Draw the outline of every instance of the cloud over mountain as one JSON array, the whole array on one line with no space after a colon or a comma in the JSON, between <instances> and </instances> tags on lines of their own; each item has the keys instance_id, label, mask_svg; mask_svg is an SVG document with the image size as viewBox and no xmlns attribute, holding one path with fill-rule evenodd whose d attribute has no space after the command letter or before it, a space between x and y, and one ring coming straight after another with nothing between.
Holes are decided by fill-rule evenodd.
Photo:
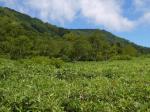
<instances>
[{"instance_id":1,"label":"cloud over mountain","mask_svg":"<svg viewBox=\"0 0 150 112\"><path fill-rule=\"evenodd\" d=\"M32 14L41 18L45 21L53 20L61 23L70 22L74 21L79 16L81 16L91 23L98 24L96 25L101 25L108 29L118 31L125 31L133 29L136 26L146 20L147 22L149 19L149 8L147 5L149 2L149 0L134 0L133 2L135 9L140 10L142 13L142 17L139 17L135 20L131 20L127 17L125 17L123 13L124 11L123 6L124 0L75 0L26 0L21 0L23 1L17 0L6 0L8 1L3 1L6 5L7 6L11 7L26 13L31 13L32 11Z\"/></svg>"}]
</instances>

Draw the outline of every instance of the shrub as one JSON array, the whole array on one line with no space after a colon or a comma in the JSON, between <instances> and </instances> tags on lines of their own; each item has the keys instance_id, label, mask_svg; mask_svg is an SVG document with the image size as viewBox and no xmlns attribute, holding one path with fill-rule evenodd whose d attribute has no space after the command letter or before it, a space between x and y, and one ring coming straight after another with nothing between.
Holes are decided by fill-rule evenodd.
<instances>
[{"instance_id":1,"label":"shrub","mask_svg":"<svg viewBox=\"0 0 150 112\"><path fill-rule=\"evenodd\" d=\"M64 61L58 58L51 58L50 60L50 64L55 66L57 68L61 68L63 66L64 62Z\"/></svg>"},{"instance_id":2,"label":"shrub","mask_svg":"<svg viewBox=\"0 0 150 112\"><path fill-rule=\"evenodd\" d=\"M72 61L68 56L64 55L60 58L64 61L67 62L71 62Z\"/></svg>"},{"instance_id":3,"label":"shrub","mask_svg":"<svg viewBox=\"0 0 150 112\"><path fill-rule=\"evenodd\" d=\"M38 57L31 58L31 60L29 60L35 64L49 64L50 60L48 57L36 56ZM25 59L25 61L26 61L26 60Z\"/></svg>"},{"instance_id":4,"label":"shrub","mask_svg":"<svg viewBox=\"0 0 150 112\"><path fill-rule=\"evenodd\" d=\"M131 56L127 55L118 55L113 57L112 56L111 60L131 60L133 58Z\"/></svg>"},{"instance_id":5,"label":"shrub","mask_svg":"<svg viewBox=\"0 0 150 112\"><path fill-rule=\"evenodd\" d=\"M54 58L42 57L35 57L30 60L35 64L36 62L36 64L40 64L44 65L42 64L46 65L44 64L49 65L47 64L55 66L57 68L63 67L62 66L64 63L64 61L58 58Z\"/></svg>"}]
</instances>

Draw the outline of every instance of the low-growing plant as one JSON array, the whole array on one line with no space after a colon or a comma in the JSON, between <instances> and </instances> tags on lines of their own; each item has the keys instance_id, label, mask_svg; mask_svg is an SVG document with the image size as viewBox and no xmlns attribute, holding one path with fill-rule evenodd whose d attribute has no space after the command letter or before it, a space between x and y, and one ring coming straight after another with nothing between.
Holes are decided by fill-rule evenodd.
<instances>
[{"instance_id":1,"label":"low-growing plant","mask_svg":"<svg viewBox=\"0 0 150 112\"><path fill-rule=\"evenodd\" d=\"M81 112L81 108L79 100L73 99L67 98L69 99L65 99L63 103L62 101L61 107L62 106L64 111L67 112Z\"/></svg>"},{"instance_id":2,"label":"low-growing plant","mask_svg":"<svg viewBox=\"0 0 150 112\"><path fill-rule=\"evenodd\" d=\"M78 74L74 71L70 69L61 69L57 71L56 74L56 78L63 80L71 81L72 80L76 80L74 79L78 78Z\"/></svg>"},{"instance_id":3,"label":"low-growing plant","mask_svg":"<svg viewBox=\"0 0 150 112\"><path fill-rule=\"evenodd\" d=\"M10 104L11 108L11 111L14 112L30 112L39 111L40 109L39 110L40 106L39 108L36 103L38 102L36 101L35 101L29 98L30 97L26 97L24 98L19 102L14 102Z\"/></svg>"},{"instance_id":4,"label":"low-growing plant","mask_svg":"<svg viewBox=\"0 0 150 112\"><path fill-rule=\"evenodd\" d=\"M8 67L4 67L0 68L0 80L5 80L11 76L12 75L13 75L14 70L12 68Z\"/></svg>"},{"instance_id":5,"label":"low-growing plant","mask_svg":"<svg viewBox=\"0 0 150 112\"><path fill-rule=\"evenodd\" d=\"M63 64L57 67L57 61L60 59L52 59L39 57L39 59L12 60L4 59L0 59L0 112L139 112L150 112L150 77L149 75L150 71L150 67L149 58L141 58L139 57L129 61L125 60L110 61L98 62L79 62L73 63L69 62L62 62Z\"/></svg>"},{"instance_id":6,"label":"low-growing plant","mask_svg":"<svg viewBox=\"0 0 150 112\"><path fill-rule=\"evenodd\" d=\"M111 79L115 77L115 75L112 70L113 69L107 68L109 69L104 69L102 72L102 76L106 77Z\"/></svg>"}]
</instances>

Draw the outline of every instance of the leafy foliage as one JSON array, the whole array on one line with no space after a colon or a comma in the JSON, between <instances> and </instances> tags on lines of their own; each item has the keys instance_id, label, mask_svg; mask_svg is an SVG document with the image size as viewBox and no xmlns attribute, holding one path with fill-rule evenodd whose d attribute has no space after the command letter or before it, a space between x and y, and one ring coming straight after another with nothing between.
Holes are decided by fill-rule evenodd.
<instances>
[{"instance_id":1,"label":"leafy foliage","mask_svg":"<svg viewBox=\"0 0 150 112\"><path fill-rule=\"evenodd\" d=\"M150 110L150 62L149 55L145 55L150 52L150 48L146 48L133 44L126 40L119 38L108 32L103 30L87 29L77 29L75 30L59 28L55 26L43 22L38 19L30 17L26 15L7 8L0 7L0 112L74 112L149 112ZM138 56L142 54L146 54L142 57L138 58L134 58L134 56ZM101 60L109 60L111 61L94 62ZM68 61L70 62L64 62L63 60ZM78 62L83 61L85 62Z\"/></svg>"},{"instance_id":2,"label":"leafy foliage","mask_svg":"<svg viewBox=\"0 0 150 112\"><path fill-rule=\"evenodd\" d=\"M31 18L30 16L23 14L22 14L11 9L7 8L0 7L0 55L2 55L6 57L10 57L12 59L16 59L31 58L35 56L44 56L52 58L52 57L57 58L61 58L67 61L90 61L107 60L114 56L123 55L135 56L149 52L149 50L150 49L141 47L129 42L128 41L117 37L110 33L103 30L92 30L84 29L80 30L76 29L77 30L65 29L56 27L56 26L45 23L40 20L35 18Z\"/></svg>"},{"instance_id":3,"label":"leafy foliage","mask_svg":"<svg viewBox=\"0 0 150 112\"><path fill-rule=\"evenodd\" d=\"M125 60L105 62L79 62L75 63L65 62L61 67L57 67L54 63L60 62L60 60L54 59L52 60L47 57L38 57L30 59L25 59L14 61L6 59L0 59L0 74L4 74L8 77L0 79L0 112L26 112L30 111L34 112L54 112L52 111L61 112L119 112L138 112L136 111L146 112L150 111L150 79L149 75L150 71L150 58L136 58L129 61Z\"/></svg>"}]
</instances>

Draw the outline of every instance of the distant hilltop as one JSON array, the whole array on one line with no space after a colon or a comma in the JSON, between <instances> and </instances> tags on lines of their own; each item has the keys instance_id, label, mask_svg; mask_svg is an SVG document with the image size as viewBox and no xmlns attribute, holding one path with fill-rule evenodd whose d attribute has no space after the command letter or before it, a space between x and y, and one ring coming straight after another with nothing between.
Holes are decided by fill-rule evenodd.
<instances>
[{"instance_id":1,"label":"distant hilltop","mask_svg":"<svg viewBox=\"0 0 150 112\"><path fill-rule=\"evenodd\" d=\"M145 54L150 53L150 49L148 48L137 45L129 41L122 38L116 36L111 33L104 30L94 29L67 29L59 27L56 26L48 23L45 23L40 20L36 18L33 18L29 16L8 8L2 7L0 7L0 53L1 55L5 55L13 59L24 58L35 56L45 56L52 57L61 58L69 60L104 60L110 59L112 57L120 55L137 56L143 54Z\"/></svg>"}]
</instances>

